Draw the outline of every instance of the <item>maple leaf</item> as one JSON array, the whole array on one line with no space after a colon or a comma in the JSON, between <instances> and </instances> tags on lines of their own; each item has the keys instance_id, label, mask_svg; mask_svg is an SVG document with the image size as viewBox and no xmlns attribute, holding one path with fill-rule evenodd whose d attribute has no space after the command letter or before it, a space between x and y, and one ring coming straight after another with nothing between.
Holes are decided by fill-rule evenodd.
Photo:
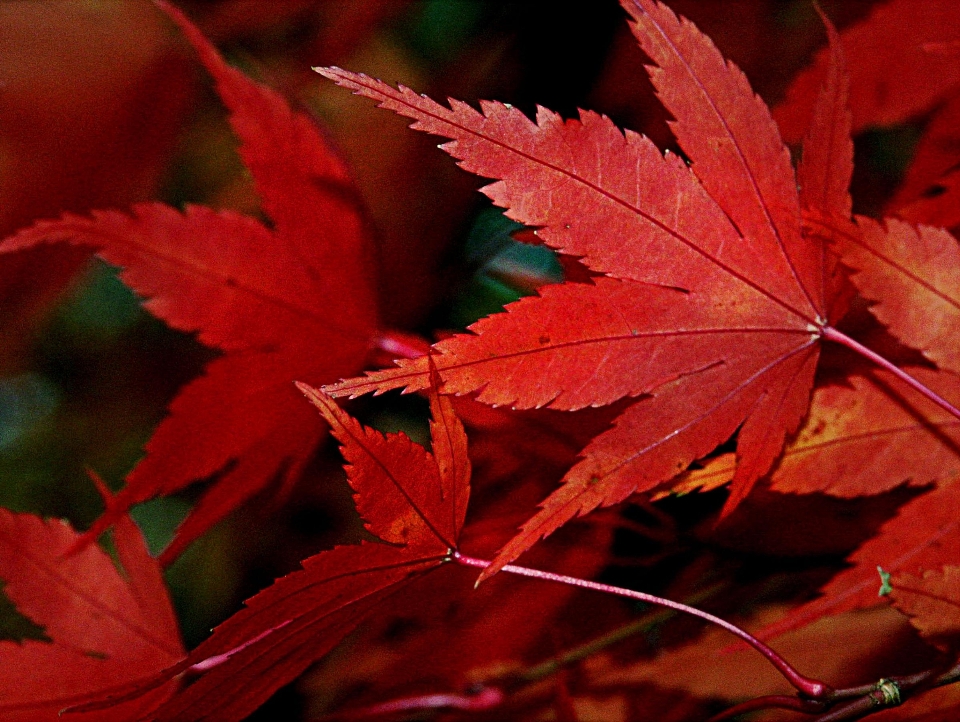
<instances>
[{"instance_id":1,"label":"maple leaf","mask_svg":"<svg viewBox=\"0 0 960 722\"><path fill-rule=\"evenodd\" d=\"M871 370L867 373L852 375L845 384L829 384L814 391L808 417L796 435L786 446L780 459L769 475L771 489L783 493L821 492L843 498L882 493L907 482L918 487L949 479L960 472L960 422L913 391L904 389L884 370ZM660 496L714 488L729 482L737 465L733 454L724 454L711 460L702 468L687 473ZM960 399L960 379L953 374L917 367L907 367L911 375L947 398Z\"/></svg>"},{"instance_id":2,"label":"maple leaf","mask_svg":"<svg viewBox=\"0 0 960 722\"><path fill-rule=\"evenodd\" d=\"M892 214L911 223L950 228L955 234L960 223L960 172L953 171L936 178L928 189L917 198L898 206L891 203Z\"/></svg>"},{"instance_id":3,"label":"maple leaf","mask_svg":"<svg viewBox=\"0 0 960 722\"><path fill-rule=\"evenodd\" d=\"M911 622L926 639L943 650L956 649L960 639L960 567L948 565L939 570L926 570L921 577L905 574L898 575L891 583L890 597L897 608L909 617Z\"/></svg>"},{"instance_id":4,"label":"maple leaf","mask_svg":"<svg viewBox=\"0 0 960 722\"><path fill-rule=\"evenodd\" d=\"M170 668L148 685L134 686L134 696L191 667L205 674L153 713L156 720L240 720L262 704L275 690L298 676L411 579L442 566L456 548L469 496L470 465L466 455L466 435L448 397L431 395L431 421L432 455L403 434L384 434L362 426L322 392L301 383L300 388L330 425L331 433L340 443L356 504L368 531L381 541L337 547L302 561L303 570L287 575L245 602L246 607L222 624L182 662ZM109 701L78 708L82 712L103 708Z\"/></svg>"},{"instance_id":5,"label":"maple leaf","mask_svg":"<svg viewBox=\"0 0 960 722\"><path fill-rule=\"evenodd\" d=\"M771 479L774 491L801 493L819 491L845 498L886 492L905 482L918 486L949 480L960 471L960 422L914 392L897 383L889 373L879 369L849 378L849 386L833 385L817 390L808 420L792 442ZM960 399L960 379L952 374L917 367L908 369L911 375L949 398Z\"/></svg>"},{"instance_id":6,"label":"maple leaf","mask_svg":"<svg viewBox=\"0 0 960 722\"><path fill-rule=\"evenodd\" d=\"M73 4L58 8L44 4L0 7L0 43L4 48L0 118L6 160L0 183L0 238L35 220L68 210L78 211L108 204L127 204L153 196L160 184L185 114L196 92L188 67L154 8L145 3L125 3L114 7ZM89 255L79 250L41 249L5 258L0 268L0 326L3 340L0 362L7 370L21 365L35 341L36 322L84 266ZM71 57L70 73L61 72L63 57ZM149 117L149 133L143 132L143 121Z\"/></svg>"},{"instance_id":7,"label":"maple leaf","mask_svg":"<svg viewBox=\"0 0 960 722\"><path fill-rule=\"evenodd\" d=\"M127 683L152 677L185 656L175 617L157 562L151 558L140 533L130 518L123 515L115 524L113 537L123 570L122 576L105 551L93 545L72 556L65 556L80 536L65 523L0 509L0 578L4 583L4 591L23 615L43 627L47 640L0 641L3 672L0 676L0 716L13 722L57 721L62 709L105 694ZM80 716L76 719L120 722L136 718L171 695L173 690L166 687L154 691L150 696L100 714Z\"/></svg>"},{"instance_id":8,"label":"maple leaf","mask_svg":"<svg viewBox=\"0 0 960 722\"><path fill-rule=\"evenodd\" d=\"M821 589L820 597L799 607L782 620L768 627L758 634L764 639L808 624L822 617L876 605L884 600L877 595L881 580L877 573L877 566L892 575L903 574L918 575L929 569L936 569L955 561L960 542L960 517L956 514L960 504L960 483L953 479L904 505L896 516L884 524L876 536L865 543L847 559L852 567L837 575Z\"/></svg>"},{"instance_id":9,"label":"maple leaf","mask_svg":"<svg viewBox=\"0 0 960 722\"><path fill-rule=\"evenodd\" d=\"M811 121L804 137L802 156L797 168L797 180L802 208L844 219L850 219L852 212L852 199L849 188L853 170L853 144L851 134L852 121L849 106L849 78L845 56L839 35L830 21L821 13L829 41L829 61L821 88L815 99Z\"/></svg>"},{"instance_id":10,"label":"maple leaf","mask_svg":"<svg viewBox=\"0 0 960 722\"><path fill-rule=\"evenodd\" d=\"M955 172L960 156L957 140L957 121L960 110L960 6L947 0L895 0L875 6L868 17L843 31L839 44L852 61L850 106L853 132L860 132L872 126L890 127L931 112L931 116L916 147L913 159L899 188L887 204L886 215L895 215L915 223L951 227L960 223L956 210L960 195ZM811 66L796 77L787 92L787 98L773 113L787 142L798 142L805 131L820 82L828 72L829 59L827 51L821 51Z\"/></svg>"},{"instance_id":11,"label":"maple leaf","mask_svg":"<svg viewBox=\"0 0 960 722\"><path fill-rule=\"evenodd\" d=\"M937 226L952 227L958 224L956 205L956 169L960 156L957 145L957 130L960 125L960 95L955 95L936 111L923 129L923 134L917 143L911 162L897 191L887 204L887 211L911 222ZM954 62L960 66L960 58L955 57Z\"/></svg>"},{"instance_id":12,"label":"maple leaf","mask_svg":"<svg viewBox=\"0 0 960 722\"><path fill-rule=\"evenodd\" d=\"M960 66L957 62L957 44L960 39L960 7L950 0L894 0L875 6L867 18L844 30L841 36L843 51L850 60L850 104L854 133L874 125L893 125L925 111L960 89ZM787 92L786 100L774 110L774 116L787 142L799 141L807 129L811 111L830 62L828 51L821 51L810 68L797 75Z\"/></svg>"},{"instance_id":13,"label":"maple leaf","mask_svg":"<svg viewBox=\"0 0 960 722\"><path fill-rule=\"evenodd\" d=\"M960 330L960 248L955 238L947 231L926 226L914 227L899 219L888 219L882 224L864 217L857 217L859 233L845 235L840 243L843 263L852 269L851 279L862 296L872 301L871 312L903 343L921 352L940 367L960 372L960 349L955 341Z\"/></svg>"},{"instance_id":14,"label":"maple leaf","mask_svg":"<svg viewBox=\"0 0 960 722\"><path fill-rule=\"evenodd\" d=\"M162 558L167 562L224 515L280 475L285 487L295 480L324 431L292 386L295 378L319 384L363 367L377 324L376 293L368 262L369 238L345 168L307 117L292 111L280 96L229 67L190 22L176 9L161 4L184 31L217 84L218 92L230 111L230 123L242 142L240 153L253 178L272 228L236 213L189 206L183 213L158 203L140 204L127 213L100 210L87 217L67 215L57 221L42 221L4 240L0 252L11 252L52 243L67 243L94 249L103 260L122 267L120 278L145 299L144 307L172 327L197 334L201 342L227 352L180 392L146 447L146 455L128 475L127 484L86 536L94 539L132 505L180 489L194 481L221 474L216 484L203 496Z\"/></svg>"},{"instance_id":15,"label":"maple leaf","mask_svg":"<svg viewBox=\"0 0 960 722\"><path fill-rule=\"evenodd\" d=\"M482 190L513 219L535 228L545 243L603 275L592 283L553 285L470 327L472 333L436 343L432 358L398 362L398 367L325 387L333 395L351 395L397 388L413 391L429 386L429 364L435 364L448 393L478 392L479 401L522 408L546 406L566 410L607 404L625 397L642 397L582 451L583 458L484 574L488 576L573 517L656 487L738 431L739 462L725 512L730 512L774 462L786 436L796 430L807 408L821 338L840 288L821 240L802 235L800 199L790 158L767 109L742 76L693 25L654 0L624 0L636 37L655 64L649 72L662 102L676 119L670 125L691 165L631 131L621 132L607 118L582 110L578 121L566 121L540 107L535 124L511 107L484 101L480 112L451 99L449 109L411 91L336 68L318 69L325 76L415 121L413 128L454 139L442 147L470 172L500 180ZM824 91L804 173L806 203L826 203L823 213L841 216L850 203L844 187L852 165L844 123L842 69Z\"/></svg>"},{"instance_id":16,"label":"maple leaf","mask_svg":"<svg viewBox=\"0 0 960 722\"><path fill-rule=\"evenodd\" d=\"M823 245L822 280L829 321L834 324L846 314L855 292L833 247L842 231L850 232L853 202L849 189L853 173L854 148L851 133L851 115L849 109L849 80L843 48L836 30L827 17L818 9L829 39L829 63L822 87L814 105L812 117L802 145L802 155L797 167L797 181L805 234Z\"/></svg>"}]
</instances>

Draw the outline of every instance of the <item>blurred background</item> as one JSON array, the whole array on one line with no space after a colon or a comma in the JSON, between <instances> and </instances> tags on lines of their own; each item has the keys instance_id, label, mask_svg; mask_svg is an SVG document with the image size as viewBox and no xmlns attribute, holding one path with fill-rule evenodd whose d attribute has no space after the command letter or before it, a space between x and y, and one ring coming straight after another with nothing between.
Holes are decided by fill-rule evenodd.
<instances>
[{"instance_id":1,"label":"blurred background","mask_svg":"<svg viewBox=\"0 0 960 722\"><path fill-rule=\"evenodd\" d=\"M673 141L617 2L433 0L199 0L177 2L235 66L284 94L296 108L314 117L348 161L372 220L384 269L384 309L389 325L429 337L461 328L546 283L563 279L561 266L549 251L514 241L515 227L475 191L483 181L461 171L436 146L439 140L407 130L407 121L344 92L310 70L311 66L337 65L442 98L502 100L532 115L539 104L572 118L580 107L596 110L670 148ZM5 235L40 218L155 199L179 206L189 202L259 214L258 199L238 157L222 106L192 52L165 17L147 0L8 0L0 3L0 233ZM172 331L145 312L109 267L76 250L49 248L0 258L0 506L69 519L83 529L103 507L84 470L91 467L118 488L176 391L217 354L189 336ZM206 536L169 570L169 579L189 647L248 596L310 555L356 533L356 520L334 451L325 448L286 504L241 510ZM771 105L781 99L788 82L826 39L810 0L673 0L670 7L690 18L746 73L757 92ZM866 212L880 208L909 160L918 125L868 132L858 140L856 203ZM329 669L281 695L261 714L321 715L355 693L364 674L335 682ZM154 549L162 548L196 496L190 492L139 506L134 513ZM424 408L416 399L389 398L360 407L367 421L423 438ZM865 15L873 3L866 0L821 0L820 6L841 28ZM704 499L680 511L683 527L693 527L723 499L705 494ZM597 535L601 548L586 568L604 566L613 536ZM884 507L850 534L850 546L890 511ZM646 530L660 509L636 512ZM846 546L815 552L842 556ZM542 491L563 472L544 476ZM690 556L693 569L707 563Z\"/></svg>"}]
</instances>

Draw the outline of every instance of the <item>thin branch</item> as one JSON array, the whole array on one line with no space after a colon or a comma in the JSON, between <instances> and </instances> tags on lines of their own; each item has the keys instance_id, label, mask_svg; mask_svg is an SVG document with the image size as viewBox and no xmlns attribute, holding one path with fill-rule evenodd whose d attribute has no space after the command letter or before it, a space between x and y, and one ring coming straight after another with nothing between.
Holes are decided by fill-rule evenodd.
<instances>
[{"instance_id":1,"label":"thin branch","mask_svg":"<svg viewBox=\"0 0 960 722\"><path fill-rule=\"evenodd\" d=\"M942 667L925 670L916 674L882 679L874 684L838 689L820 699L815 700L799 696L775 695L755 698L736 705L711 718L708 722L723 722L751 712L775 708L788 709L809 714L825 713L810 722L850 722L899 705L917 694L931 689L960 681L960 663L945 672L941 671Z\"/></svg>"},{"instance_id":2,"label":"thin branch","mask_svg":"<svg viewBox=\"0 0 960 722\"><path fill-rule=\"evenodd\" d=\"M860 697L838 707L825 715L816 718L811 722L845 722L861 719L872 714L897 706L919 693L937 687L955 683L960 680L960 663L942 673L940 668L935 668L911 675L884 679L869 687L867 692ZM852 688L848 690L837 690L834 694L834 699L839 700L855 690L865 688Z\"/></svg>"}]
</instances>

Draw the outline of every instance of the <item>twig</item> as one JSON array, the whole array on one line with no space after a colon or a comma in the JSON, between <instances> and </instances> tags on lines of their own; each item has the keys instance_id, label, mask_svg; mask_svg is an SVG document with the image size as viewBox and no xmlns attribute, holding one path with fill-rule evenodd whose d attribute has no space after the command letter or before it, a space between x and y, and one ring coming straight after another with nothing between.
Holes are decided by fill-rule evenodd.
<instances>
[{"instance_id":1,"label":"twig","mask_svg":"<svg viewBox=\"0 0 960 722\"><path fill-rule=\"evenodd\" d=\"M755 698L736 705L711 718L708 722L722 722L748 713L765 709L780 708L811 714L823 713L810 722L850 722L899 705L920 692L960 681L960 663L945 672L940 668L932 668L912 675L884 678L873 684L839 689L820 699L814 700L798 696L791 697L779 695Z\"/></svg>"}]
</instances>

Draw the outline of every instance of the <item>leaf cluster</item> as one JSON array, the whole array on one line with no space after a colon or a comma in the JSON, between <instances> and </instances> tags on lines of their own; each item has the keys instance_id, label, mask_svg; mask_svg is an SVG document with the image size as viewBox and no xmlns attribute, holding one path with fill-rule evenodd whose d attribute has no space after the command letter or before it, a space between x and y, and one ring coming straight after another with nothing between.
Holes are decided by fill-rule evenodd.
<instances>
[{"instance_id":1,"label":"leaf cluster","mask_svg":"<svg viewBox=\"0 0 960 722\"><path fill-rule=\"evenodd\" d=\"M338 66L315 68L324 77L413 122L411 128L445 139L441 148L469 173L493 180L480 191L516 225L515 237L558 254L565 280L523 277L531 294L453 335L431 327L431 340L397 318L380 227L344 160L314 119L225 61L204 33L179 9L158 1L216 85L258 199L258 214L153 201L36 221L0 241L0 259L64 259L42 282L53 287L90 253L113 265L147 312L216 352L199 376L179 390L118 493L103 492L105 511L87 531L0 509L0 579L13 606L42 632L34 639L3 641L3 714L10 719L236 720L248 717L290 681L332 688L317 713L346 718L405 718L407 714L493 715L492 719L691 719L783 708L840 721L912 701L884 719L951 719L960 709L955 687L960 659L960 252L957 240L960 9L938 0L887 0L841 33L822 15L828 43L772 111L704 33L658 0L621 0L675 144L671 151L591 110L569 119L541 106L533 119L504 102L446 103ZM255 594L189 652L182 641L161 571L234 511L270 492L282 498L314 480L311 465L328 436L338 442L361 528L357 540L314 554ZM874 215L854 211L854 134L930 115L902 182ZM674 625L655 660L650 642L676 610L712 621L759 650L787 682L757 678L719 695L703 679L724 639ZM429 446L363 425L334 399L400 391L427 396ZM131 508L206 480L203 492L158 559L151 557L130 516ZM763 577L782 592L774 608L748 563L723 568L739 533L753 554L848 552L844 568ZM681 603L605 583L622 573L624 560L647 570L626 583L684 598ZM831 511L856 518L848 537L816 528ZM671 607L640 617L617 596ZM718 618L745 610L753 635ZM807 525L799 543L780 527L797 517ZM816 668L822 681L796 673L791 658ZM110 530L116 561L96 544ZM760 641L788 634L779 653ZM607 592L598 599L553 583ZM884 654L912 653L905 668ZM641 712L636 697L655 699Z\"/></svg>"}]
</instances>

